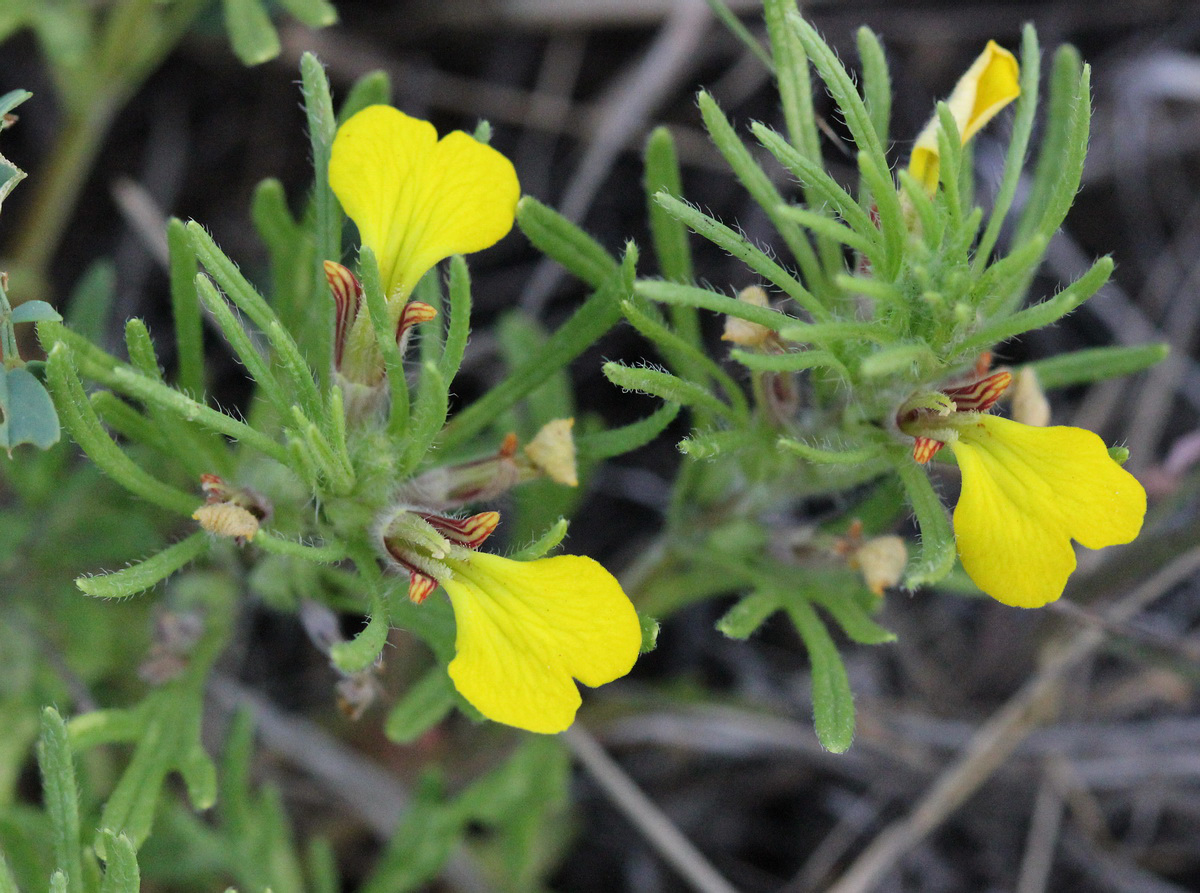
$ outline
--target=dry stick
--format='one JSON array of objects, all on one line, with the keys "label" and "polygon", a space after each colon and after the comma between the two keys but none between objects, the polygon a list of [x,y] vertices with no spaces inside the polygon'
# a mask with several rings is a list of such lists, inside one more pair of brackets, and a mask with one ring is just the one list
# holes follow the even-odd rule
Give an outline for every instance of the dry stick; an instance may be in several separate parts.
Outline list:
[{"label": "dry stick", "polygon": [[[1052,703],[1062,679],[1105,640],[1104,631],[1095,627],[1089,627],[1077,633],[1072,641],[1062,650],[974,735],[962,755],[931,787],[910,815],[892,824],[874,840],[827,893],[867,893],[930,833],[942,823],[992,775],[1037,724],[1039,711]],[[1111,621],[1125,622],[1156,598],[1200,568],[1200,546],[1178,557],[1114,606],[1108,616]]]},{"label": "dry stick", "polygon": [[645,837],[648,843],[699,893],[737,893],[736,889],[728,883],[659,808],[647,796],[589,733],[577,724],[563,733],[562,737],[582,765],[587,770],[613,803]]},{"label": "dry stick", "polygon": [[1045,893],[1058,844],[1064,810],[1064,801],[1054,785],[1044,776],[1037,793],[1032,817],[1025,844],[1025,851],[1020,870],[1016,893]]}]

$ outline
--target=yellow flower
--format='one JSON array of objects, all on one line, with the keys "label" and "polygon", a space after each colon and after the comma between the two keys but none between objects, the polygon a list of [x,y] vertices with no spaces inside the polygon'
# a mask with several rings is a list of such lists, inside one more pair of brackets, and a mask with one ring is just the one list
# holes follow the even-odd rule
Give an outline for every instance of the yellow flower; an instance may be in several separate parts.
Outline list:
[{"label": "yellow flower", "polygon": [[330,184],[347,215],[356,223],[363,243],[375,252],[387,298],[402,302],[432,265],[453,254],[469,253],[489,247],[511,231],[520,190],[515,170],[506,157],[462,131],[454,131],[439,140],[434,127],[428,122],[410,117],[392,107],[376,105],[361,110],[339,127],[332,148],[329,170]]},{"label": "yellow flower", "polygon": [[[1014,56],[993,41],[989,41],[985,49],[959,81],[947,102],[964,145],[1001,110],[1019,95],[1019,66]],[[932,195],[938,185],[940,165],[938,138],[941,127],[936,113],[919,134],[910,158],[909,171]]]},{"label": "yellow flower", "polygon": [[488,719],[536,732],[552,734],[569,728],[582,701],[573,679],[594,687],[628,674],[639,654],[641,639],[640,623],[632,605],[615,578],[593,559],[568,554],[525,563],[486,553],[472,553],[469,558],[446,560],[453,574],[440,580],[451,600],[457,622],[456,655],[448,671],[458,691]]},{"label": "yellow flower", "polygon": [[957,439],[949,442],[962,472],[962,491],[953,517],[959,555],[964,569],[981,590],[1007,605],[1035,608],[1059,598],[1076,563],[1072,538],[1091,550],[1132,541],[1139,533],[1146,508],[1146,494],[1141,484],[1110,457],[1102,440],[1092,432],[1072,427],[1032,427],[994,415],[980,415],[976,424],[960,428]]}]

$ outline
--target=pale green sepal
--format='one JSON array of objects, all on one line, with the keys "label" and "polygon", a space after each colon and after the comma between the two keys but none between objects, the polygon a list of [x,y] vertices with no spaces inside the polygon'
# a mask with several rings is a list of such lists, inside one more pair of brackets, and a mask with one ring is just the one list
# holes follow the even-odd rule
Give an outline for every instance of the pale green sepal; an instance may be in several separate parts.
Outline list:
[{"label": "pale green sepal", "polygon": [[645,654],[656,650],[660,629],[660,624],[657,619],[639,611],[637,612],[642,638],[639,653]]}]

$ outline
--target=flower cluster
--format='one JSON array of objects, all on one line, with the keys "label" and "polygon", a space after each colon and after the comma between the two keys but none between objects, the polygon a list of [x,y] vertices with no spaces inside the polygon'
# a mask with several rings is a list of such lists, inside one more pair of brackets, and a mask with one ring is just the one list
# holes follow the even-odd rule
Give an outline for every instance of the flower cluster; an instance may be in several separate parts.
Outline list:
[{"label": "flower cluster", "polygon": [[[558,733],[570,725],[581,702],[574,680],[596,687],[629,673],[641,648],[641,627],[635,609],[615,578],[594,560],[571,554],[523,562],[478,551],[501,521],[494,510],[456,518],[442,508],[490,498],[521,481],[540,474],[569,485],[576,484],[570,419],[551,423],[519,456],[514,438],[493,457],[431,473],[441,484],[437,507],[398,503],[386,511],[376,526],[376,547],[392,569],[409,576],[409,598],[420,604],[441,584],[450,598],[456,621],[456,656],[447,669],[459,693],[488,719],[541,733]],[[512,164],[500,153],[460,131],[438,139],[433,126],[388,107],[372,106],[351,117],[337,130],[330,166],[331,187],[377,259],[392,327],[402,348],[413,325],[433,318],[433,307],[408,299],[420,278],[440,259],[489,247],[510,231],[520,190]],[[355,388],[376,391],[385,374],[358,280],[348,269],[330,260],[325,269],[335,301],[334,371],[348,394]],[[428,498],[432,487],[426,483],[410,488]]]},{"label": "flower cluster", "polygon": [[[913,459],[923,465],[948,443],[962,472],[962,491],[952,518],[958,552],[964,570],[982,591],[1007,605],[1035,608],[1059,598],[1076,563],[1072,539],[1091,549],[1131,542],[1139,533],[1146,508],[1146,494],[1139,482],[1112,459],[1099,436],[1080,428],[1031,426],[988,413],[1013,380],[1008,370],[986,374],[987,359],[970,382],[912,398],[900,410],[897,421],[901,430],[914,437]],[[947,104],[963,145],[1019,94],[1019,70],[1013,55],[991,41],[957,84]],[[935,115],[917,137],[908,170],[931,195],[939,184],[941,120]]]}]

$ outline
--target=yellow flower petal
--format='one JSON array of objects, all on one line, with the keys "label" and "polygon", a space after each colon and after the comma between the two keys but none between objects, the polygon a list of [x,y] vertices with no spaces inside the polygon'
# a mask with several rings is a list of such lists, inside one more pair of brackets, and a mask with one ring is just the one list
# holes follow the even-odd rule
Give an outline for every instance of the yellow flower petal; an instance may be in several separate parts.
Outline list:
[{"label": "yellow flower petal", "polygon": [[511,230],[520,191],[513,164],[500,153],[459,130],[438,140],[434,126],[387,106],[376,105],[363,109],[340,126],[333,144],[329,170],[330,184],[345,211],[358,227],[363,244],[375,251],[387,296],[406,298],[424,273],[450,254],[474,252],[491,246]]},{"label": "yellow flower petal", "polygon": [[474,553],[468,561],[450,561],[455,576],[442,582],[452,602],[457,624],[456,655],[448,671],[458,691],[488,719],[541,733],[552,734],[569,728],[582,701],[573,678],[593,687],[607,683],[630,672],[642,644],[640,626],[635,610],[615,578],[596,562],[583,556],[564,555],[525,563],[485,553]]},{"label": "yellow flower petal", "polygon": [[[990,40],[985,49],[959,81],[947,102],[964,145],[1001,110],[1019,95],[1019,67],[1014,55]],[[939,122],[936,113],[919,134],[910,158],[909,171],[931,193],[936,190],[939,178],[940,156],[938,144]]]},{"label": "yellow flower petal", "polygon": [[1076,564],[1072,538],[1091,549],[1131,542],[1139,533],[1146,508],[1146,493],[1138,481],[1111,459],[1101,439],[1090,431],[1071,427],[1033,427],[995,416],[982,416],[978,425],[961,431],[959,440],[951,444],[962,473],[962,492],[953,517],[960,559],[966,572],[981,590],[1005,604],[1021,607],[1039,607],[1058,598]]}]

